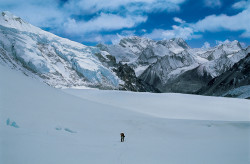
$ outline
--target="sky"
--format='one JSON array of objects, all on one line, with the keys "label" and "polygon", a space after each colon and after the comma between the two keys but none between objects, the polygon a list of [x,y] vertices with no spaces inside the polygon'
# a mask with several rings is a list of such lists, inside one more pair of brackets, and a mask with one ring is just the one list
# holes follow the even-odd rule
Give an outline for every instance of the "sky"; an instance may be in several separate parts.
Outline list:
[{"label": "sky", "polygon": [[250,45],[250,0],[0,0],[0,9],[3,11],[10,11],[15,15],[32,24],[57,35],[63,37],[88,45],[95,45],[99,43],[114,44],[118,43],[121,38],[129,36],[137,36],[146,37],[155,40],[159,40],[175,38],[183,38],[192,47],[210,47],[223,42],[238,40],[244,46]]}]

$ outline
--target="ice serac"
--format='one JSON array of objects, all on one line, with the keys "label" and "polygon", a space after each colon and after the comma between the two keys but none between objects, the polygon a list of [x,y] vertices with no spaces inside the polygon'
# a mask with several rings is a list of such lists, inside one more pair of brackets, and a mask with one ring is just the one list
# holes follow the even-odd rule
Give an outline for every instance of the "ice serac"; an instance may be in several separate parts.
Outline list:
[{"label": "ice serac", "polygon": [[106,52],[100,51],[99,48],[86,46],[57,36],[48,32],[42,30],[24,21],[20,18],[8,12],[2,12],[0,16],[0,62],[13,68],[15,68],[27,75],[38,79],[54,87],[65,87],[88,86],[103,88],[118,88],[119,84],[119,79],[113,71],[102,64],[98,59],[95,54],[99,53],[105,56]]}]

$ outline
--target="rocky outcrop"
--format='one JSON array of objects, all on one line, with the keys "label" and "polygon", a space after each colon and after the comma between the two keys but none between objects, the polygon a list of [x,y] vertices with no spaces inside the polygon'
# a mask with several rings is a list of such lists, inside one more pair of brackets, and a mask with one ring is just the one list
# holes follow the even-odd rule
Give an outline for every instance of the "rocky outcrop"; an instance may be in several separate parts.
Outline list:
[{"label": "rocky outcrop", "polygon": [[154,87],[154,86],[147,83],[136,77],[135,72],[128,64],[122,64],[121,62],[117,64],[116,68],[113,69],[116,73],[119,78],[125,82],[122,84],[120,84],[120,89],[122,90],[126,90],[140,92],[160,92],[159,90]]},{"label": "rocky outcrop", "polygon": [[250,85],[250,54],[248,54],[245,58],[241,60],[237,63],[233,65],[233,67],[226,71],[224,73],[217,77],[212,79],[207,85],[198,92],[196,93],[200,94],[209,95],[222,96],[233,97],[238,95],[233,95],[233,92],[228,92],[231,90],[233,90],[241,87]]}]

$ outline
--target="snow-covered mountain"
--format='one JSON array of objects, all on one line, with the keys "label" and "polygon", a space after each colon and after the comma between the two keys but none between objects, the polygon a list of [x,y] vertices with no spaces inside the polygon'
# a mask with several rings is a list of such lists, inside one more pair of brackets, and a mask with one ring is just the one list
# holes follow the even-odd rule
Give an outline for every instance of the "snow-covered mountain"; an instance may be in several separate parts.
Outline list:
[{"label": "snow-covered mountain", "polygon": [[54,87],[70,88],[73,87],[95,87],[103,89],[122,89],[134,91],[165,92],[196,93],[202,88],[207,86],[208,82],[214,78],[219,76],[230,69],[236,63],[245,57],[250,50],[242,48],[238,41],[226,42],[215,47],[206,49],[202,48],[191,49],[184,40],[180,38],[175,38],[168,40],[156,41],[146,38],[133,36],[124,38],[117,44],[111,45],[99,44],[94,47],[87,46],[62,38],[38,28],[7,12],[2,12],[0,16],[0,63],[20,71],[27,75],[38,79]]},{"label": "snow-covered mountain", "polygon": [[105,59],[108,54],[107,52],[101,51],[95,47],[90,47],[56,36],[55,35],[42,30],[24,21],[20,18],[15,16],[8,12],[2,12],[0,16],[0,62],[11,67],[19,70],[26,74],[26,75],[34,77],[52,86],[57,87],[96,86],[107,88],[118,88],[120,80],[112,70],[106,67],[100,62],[95,54],[101,54]]},{"label": "snow-covered mountain", "polygon": [[246,98],[250,98],[250,52],[248,55],[233,66],[233,67],[226,71],[224,73],[217,77],[212,79],[208,84],[208,85],[201,89],[200,94],[211,95],[220,96],[235,97]]},{"label": "snow-covered mountain", "polygon": [[212,79],[220,75],[231,68],[233,65],[246,56],[247,50],[242,48],[238,41],[226,42],[215,47],[207,49],[200,48],[200,49],[191,49],[184,40],[180,38],[160,41],[154,41],[149,39],[137,37],[129,37],[127,38],[121,39],[120,43],[116,45],[98,45],[99,49],[109,52],[112,56],[116,56],[121,63],[126,63],[135,70],[136,76],[143,81],[148,84],[155,87],[161,92],[195,93],[204,86]]},{"label": "snow-covered mountain", "polygon": [[101,50],[109,52],[111,55],[116,57],[118,63],[119,62],[126,63],[130,65],[135,71],[136,75],[139,76],[149,67],[149,65],[153,64],[157,62],[157,60],[161,60],[162,57],[167,56],[173,56],[177,54],[177,55],[183,52],[184,50],[189,48],[187,44],[183,39],[179,38],[175,38],[170,40],[156,41],[147,38],[143,38],[135,36],[130,37],[124,38],[120,40],[119,44],[113,45],[107,45],[101,44],[97,45]]}]

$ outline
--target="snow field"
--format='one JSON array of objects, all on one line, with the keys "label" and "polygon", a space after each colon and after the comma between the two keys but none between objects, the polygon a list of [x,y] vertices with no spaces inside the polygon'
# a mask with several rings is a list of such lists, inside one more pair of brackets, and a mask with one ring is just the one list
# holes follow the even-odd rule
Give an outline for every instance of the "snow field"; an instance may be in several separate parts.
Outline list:
[{"label": "snow field", "polygon": [[[74,90],[69,94],[45,85],[6,68],[0,66],[0,145],[0,163],[9,164],[53,164],[57,163],[64,164],[79,164],[86,163],[97,164],[101,163],[110,164],[137,164],[141,163],[148,164],[164,164],[168,163],[173,164],[212,164],[233,164],[237,163],[248,164],[250,155],[250,123],[246,116],[238,114],[235,119],[228,114],[224,108],[232,106],[229,110],[232,114],[236,114],[233,108],[237,106],[239,113],[247,114],[249,101],[237,99],[215,98],[176,94],[159,94],[122,92],[91,90],[79,90],[79,92],[86,92],[88,100]],[[209,105],[214,106],[228,102],[230,105],[221,105],[222,112],[217,113],[214,109],[211,114],[205,117]],[[198,106],[206,108],[197,114],[195,102],[200,102]],[[125,132],[125,143],[120,143],[120,132]],[[7,125],[8,118],[11,123],[15,122],[18,128]],[[171,113],[176,113],[177,119],[171,119]],[[194,116],[189,109],[189,106],[194,108]],[[163,110],[167,103],[169,111]],[[184,107],[180,111],[176,112],[178,107]],[[185,106],[189,111],[184,113]],[[170,109],[176,105],[176,109]],[[211,121],[217,119],[221,121]]]}]

